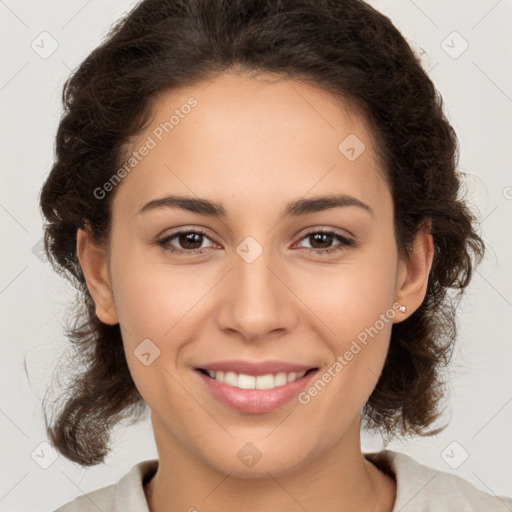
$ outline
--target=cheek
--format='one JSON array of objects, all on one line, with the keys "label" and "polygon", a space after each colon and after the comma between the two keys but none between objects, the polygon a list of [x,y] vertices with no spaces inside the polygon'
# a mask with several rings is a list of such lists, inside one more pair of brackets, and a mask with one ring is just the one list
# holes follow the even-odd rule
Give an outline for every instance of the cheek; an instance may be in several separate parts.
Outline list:
[{"label": "cheek", "polygon": [[390,309],[394,303],[396,283],[396,253],[393,246],[387,247],[383,245],[380,250],[371,249],[355,252],[340,265],[334,266],[329,270],[316,271],[309,277],[303,290],[304,296],[308,298],[308,304],[312,308],[331,330],[331,334],[336,333],[336,338],[342,341],[354,337],[365,328],[373,325],[380,316]]},{"label": "cheek", "polygon": [[195,305],[200,301],[207,287],[207,280],[198,279],[198,267],[163,263],[159,249],[145,249],[122,251],[122,257],[117,257],[114,288],[116,309],[121,323],[129,334],[132,344],[145,338],[153,338],[162,340],[172,335],[172,331]]},{"label": "cheek", "polygon": [[178,376],[176,372],[176,361],[179,356],[182,343],[180,339],[186,340],[183,329],[187,312],[192,306],[191,301],[198,300],[187,285],[186,280],[180,278],[180,274],[160,265],[144,265],[143,261],[125,254],[117,269],[117,283],[115,288],[116,306],[120,323],[122,327],[122,336],[125,354],[130,373],[138,390],[150,409],[157,410],[164,404],[179,404],[187,398],[181,395],[179,386],[171,385]]},{"label": "cheek", "polygon": [[[329,332],[325,331],[331,353],[332,363],[326,370],[325,379],[330,381],[325,387],[329,390],[318,403],[316,407],[325,407],[338,411],[342,417],[347,411],[357,411],[361,409],[376,385],[387,355],[393,322],[396,312],[393,308],[395,295],[396,253],[393,245],[386,245],[383,241],[378,252],[374,249],[357,253],[347,264],[336,269],[325,281],[324,293],[318,287],[312,300],[318,307],[319,315],[329,327]],[[320,382],[311,393],[320,393],[323,388]],[[333,419],[334,431],[340,425]]]}]

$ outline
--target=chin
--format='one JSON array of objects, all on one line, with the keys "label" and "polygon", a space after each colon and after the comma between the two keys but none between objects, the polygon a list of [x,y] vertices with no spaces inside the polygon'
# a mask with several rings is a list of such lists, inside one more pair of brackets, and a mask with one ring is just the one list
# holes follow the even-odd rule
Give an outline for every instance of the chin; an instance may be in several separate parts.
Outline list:
[{"label": "chin", "polygon": [[[268,447],[260,452],[254,445],[248,443],[236,451],[223,452],[216,458],[214,454],[209,453],[207,458],[203,459],[205,463],[217,471],[227,474],[231,477],[245,479],[256,479],[263,478],[268,479],[269,473],[274,477],[282,477],[293,473],[301,468],[306,462],[303,451],[299,457],[298,455],[299,449],[291,447],[288,451],[282,450],[276,450]],[[265,455],[265,450],[272,452]]]}]

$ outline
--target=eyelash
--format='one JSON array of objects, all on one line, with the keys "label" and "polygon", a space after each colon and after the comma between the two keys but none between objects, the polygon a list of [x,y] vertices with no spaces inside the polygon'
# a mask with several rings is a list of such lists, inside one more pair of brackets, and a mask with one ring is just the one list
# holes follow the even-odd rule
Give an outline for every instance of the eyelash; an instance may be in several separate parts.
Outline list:
[{"label": "eyelash", "polygon": [[[303,248],[310,254],[320,254],[324,255],[331,254],[344,250],[349,247],[355,246],[355,241],[333,231],[316,230],[305,234],[300,240],[301,241],[308,237],[317,234],[331,235],[336,239],[342,243],[340,245],[327,249],[319,249]],[[207,238],[211,239],[206,233],[199,229],[195,229],[193,230],[185,230],[174,233],[171,235],[156,241],[157,245],[161,247],[164,252],[179,253],[187,253],[191,255],[202,254],[210,248],[196,249],[177,249],[169,245],[169,241],[181,235],[192,234],[198,234]]]}]

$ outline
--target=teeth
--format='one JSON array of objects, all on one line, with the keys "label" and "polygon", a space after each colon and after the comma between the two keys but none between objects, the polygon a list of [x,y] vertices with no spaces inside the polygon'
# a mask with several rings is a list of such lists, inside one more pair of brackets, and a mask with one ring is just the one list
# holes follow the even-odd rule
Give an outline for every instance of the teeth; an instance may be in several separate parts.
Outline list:
[{"label": "teeth", "polygon": [[258,376],[253,376],[245,374],[238,374],[234,372],[212,371],[206,371],[211,378],[228,385],[242,389],[272,389],[294,381],[301,378],[305,375],[306,371],[298,373],[294,372],[286,373],[269,374]]},{"label": "teeth", "polygon": [[[231,386],[233,386],[237,387],[238,383],[238,377],[236,373],[232,372],[227,372],[224,376],[224,380],[223,382]],[[216,379],[216,372],[213,372],[213,374],[212,378]]]},{"label": "teeth", "polygon": [[298,375],[294,372],[292,372],[287,375],[287,381],[290,382],[294,382],[292,381],[296,380],[296,375]]},{"label": "teeth", "polygon": [[256,387],[256,377],[243,374],[239,374],[238,377],[238,387],[242,389],[255,389]]}]

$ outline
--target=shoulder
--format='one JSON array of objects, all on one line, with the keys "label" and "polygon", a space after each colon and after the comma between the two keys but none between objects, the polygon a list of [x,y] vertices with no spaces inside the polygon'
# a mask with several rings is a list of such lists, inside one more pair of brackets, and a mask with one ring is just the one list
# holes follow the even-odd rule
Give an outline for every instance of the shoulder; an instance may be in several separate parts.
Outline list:
[{"label": "shoulder", "polygon": [[96,512],[100,510],[103,512],[114,512],[114,498],[116,485],[111,485],[80,496],[58,508],[55,512]]},{"label": "shoulder", "polygon": [[153,475],[158,466],[158,459],[153,459],[140,462],[135,465],[115,484],[110,485],[82,495],[58,508],[55,512],[98,512],[99,509],[103,512],[119,512],[129,510],[136,512],[149,512],[143,486],[145,481]]},{"label": "shoulder", "polygon": [[452,473],[437,470],[428,466],[421,464],[405,454],[388,450],[364,454],[366,458],[383,470],[391,471],[395,476],[397,484],[397,490],[394,508],[392,512],[479,512],[484,510],[488,512],[512,510],[512,498],[504,496],[496,496],[480,490],[468,481]]}]

